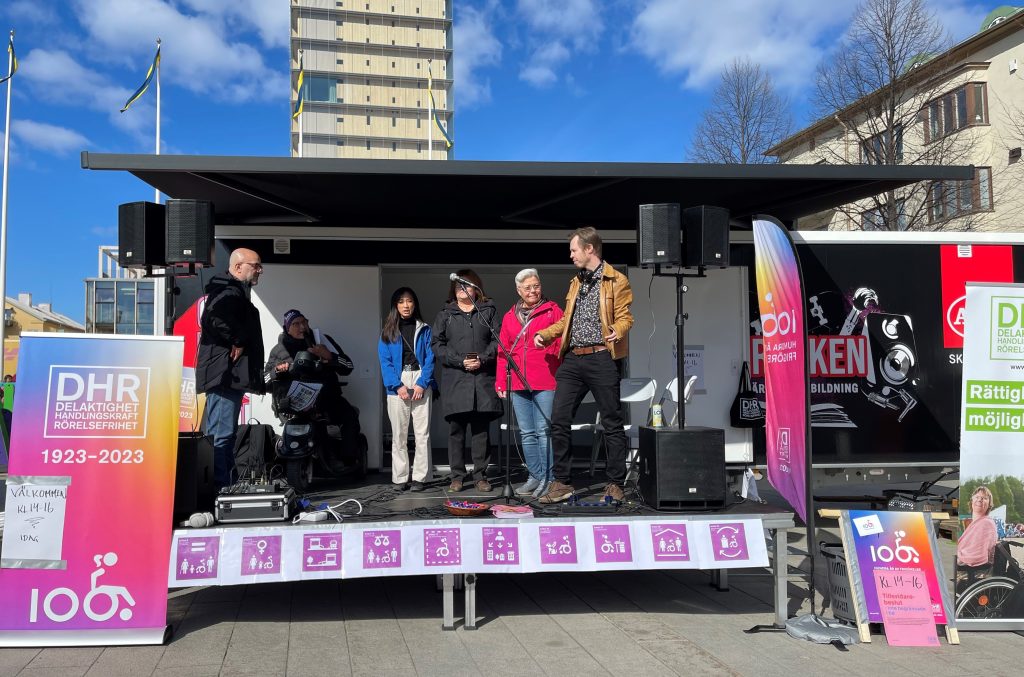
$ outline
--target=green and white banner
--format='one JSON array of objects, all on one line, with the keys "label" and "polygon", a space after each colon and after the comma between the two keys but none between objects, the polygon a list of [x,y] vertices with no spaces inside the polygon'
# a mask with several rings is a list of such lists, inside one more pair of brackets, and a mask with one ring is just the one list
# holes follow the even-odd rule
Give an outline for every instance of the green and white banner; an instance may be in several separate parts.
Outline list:
[{"label": "green and white banner", "polygon": [[967,283],[966,295],[961,426],[961,460],[960,515],[962,530],[957,546],[956,585],[956,610],[961,629],[970,629],[975,620],[984,629],[1006,629],[1024,627],[1024,585],[1019,589],[1024,558],[1024,372],[1024,284]]}]

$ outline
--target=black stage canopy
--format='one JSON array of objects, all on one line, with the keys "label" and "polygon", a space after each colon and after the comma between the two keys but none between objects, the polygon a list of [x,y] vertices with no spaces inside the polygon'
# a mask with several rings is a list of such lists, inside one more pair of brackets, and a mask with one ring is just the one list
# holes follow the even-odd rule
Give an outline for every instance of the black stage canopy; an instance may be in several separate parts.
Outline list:
[{"label": "black stage canopy", "polygon": [[973,166],[767,165],[721,165],[665,163],[607,163],[375,160],[268,157],[106,154],[83,152],[80,160],[85,169],[127,171],[172,198],[210,200],[215,204],[218,225],[318,225],[334,227],[447,228],[468,229],[547,228],[570,229],[588,224],[601,229],[631,229],[636,227],[639,204],[680,203],[683,207],[704,204],[726,207],[737,222],[760,212],[788,221],[923,180],[965,180],[973,178]]}]

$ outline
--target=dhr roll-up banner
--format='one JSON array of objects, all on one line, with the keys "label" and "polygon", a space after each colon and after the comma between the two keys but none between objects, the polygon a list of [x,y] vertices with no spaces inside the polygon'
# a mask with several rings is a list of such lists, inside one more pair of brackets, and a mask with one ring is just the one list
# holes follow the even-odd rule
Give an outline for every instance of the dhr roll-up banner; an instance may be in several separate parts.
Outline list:
[{"label": "dhr roll-up banner", "polygon": [[781,223],[769,216],[757,215],[753,221],[755,252],[755,272],[760,315],[766,395],[766,443],[768,480],[789,502],[803,519],[807,522],[808,423],[806,349],[807,340],[804,321],[804,302],[799,268],[794,246]]},{"label": "dhr roll-up banner", "polygon": [[960,518],[964,528],[957,544],[956,571],[956,614],[962,629],[1019,629],[1024,627],[1024,591],[1021,567],[1024,556],[1024,470],[1020,452],[1024,443],[1024,284],[967,283],[961,423]]},{"label": "dhr roll-up banner", "polygon": [[123,337],[59,334],[24,334],[21,341],[16,410],[6,491],[6,515],[0,563],[0,646],[155,644],[162,642],[166,626],[166,575],[171,533],[183,341],[176,337]]}]

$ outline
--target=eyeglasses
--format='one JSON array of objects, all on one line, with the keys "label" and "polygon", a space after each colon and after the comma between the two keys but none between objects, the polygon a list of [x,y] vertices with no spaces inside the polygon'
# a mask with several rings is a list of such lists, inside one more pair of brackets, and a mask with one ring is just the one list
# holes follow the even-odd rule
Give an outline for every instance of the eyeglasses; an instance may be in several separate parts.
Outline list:
[{"label": "eyeglasses", "polygon": [[541,284],[534,284],[536,285],[521,286],[519,289],[526,292],[541,291]]},{"label": "eyeglasses", "polygon": [[258,262],[244,261],[239,263],[241,265],[245,265],[247,264],[252,266],[255,270],[259,271],[263,269],[262,263]]}]

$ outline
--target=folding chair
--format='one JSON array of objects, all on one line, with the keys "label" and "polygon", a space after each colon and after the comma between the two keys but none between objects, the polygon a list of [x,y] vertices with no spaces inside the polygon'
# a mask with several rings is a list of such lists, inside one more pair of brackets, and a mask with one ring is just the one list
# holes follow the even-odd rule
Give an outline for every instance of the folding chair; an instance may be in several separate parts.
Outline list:
[{"label": "folding chair", "polygon": [[[667,385],[661,396],[659,403],[664,404],[666,400],[673,402],[676,407],[668,424],[669,426],[673,426],[677,423],[679,410],[678,399],[678,387],[677,389],[678,378],[673,378]],[[690,375],[687,379],[684,387],[683,400],[683,404],[688,404],[692,399],[694,393],[694,389],[698,379],[698,375]]]},{"label": "folding chair", "polygon": [[[657,381],[651,378],[625,378],[620,381],[620,401],[624,404],[629,404],[643,402],[647,403],[645,411],[649,413],[657,388]],[[595,431],[590,464],[590,475],[594,476],[596,463],[600,448],[604,442],[604,429],[600,421],[600,412],[595,425]],[[624,429],[628,439],[638,436],[638,427],[631,424],[625,424]],[[627,456],[631,446],[627,442]]]}]

